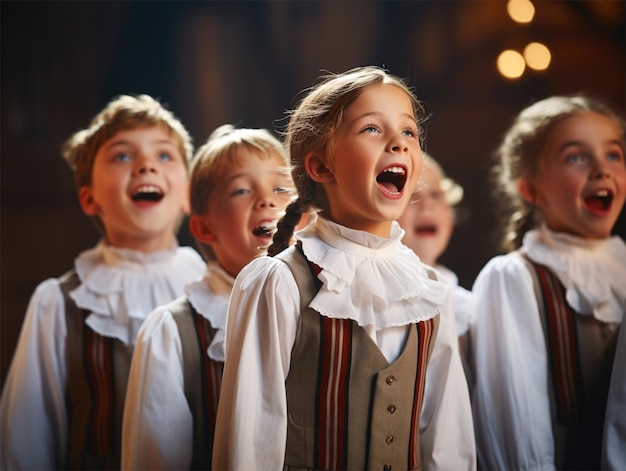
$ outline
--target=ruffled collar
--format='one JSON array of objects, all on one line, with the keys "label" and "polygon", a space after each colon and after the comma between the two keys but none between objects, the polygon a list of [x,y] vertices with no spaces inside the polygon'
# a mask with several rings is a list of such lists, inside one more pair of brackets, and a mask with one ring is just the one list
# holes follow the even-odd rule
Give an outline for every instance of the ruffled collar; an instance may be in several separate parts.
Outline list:
[{"label": "ruffled collar", "polygon": [[234,282],[234,278],[225,271],[215,262],[210,262],[208,266],[207,274],[204,279],[188,286],[186,290],[189,301],[197,312],[210,322],[211,326],[217,330],[207,350],[209,357],[216,361],[224,361],[225,356],[224,352],[225,332],[228,303]]},{"label": "ruffled collar", "polygon": [[81,253],[75,261],[75,269],[81,281],[81,285],[70,293],[77,306],[91,312],[85,321],[94,331],[104,336],[117,338],[127,345],[133,345],[138,331],[146,316],[158,306],[163,305],[184,294],[185,285],[202,278],[207,267],[198,253],[191,248],[174,245],[172,249],[150,253],[145,253],[129,249],[111,247],[102,240],[96,247]]},{"label": "ruffled collar", "polygon": [[446,284],[429,278],[426,267],[412,251],[400,242],[404,232],[397,223],[393,224],[390,238],[379,237],[364,231],[350,229],[319,217],[316,223],[295,234],[301,242],[305,256],[322,269],[318,276],[324,284],[308,306],[326,317],[355,320],[360,326],[373,326],[376,330],[418,322],[434,317],[444,303],[448,288]]},{"label": "ruffled collar", "polygon": [[604,322],[621,322],[626,308],[626,245],[622,239],[616,236],[600,240],[584,239],[567,234],[553,232],[544,225],[539,229],[530,231],[525,235],[522,248],[532,260],[547,266],[552,269],[565,288],[567,302],[574,310],[582,314],[593,313],[595,318]]}]

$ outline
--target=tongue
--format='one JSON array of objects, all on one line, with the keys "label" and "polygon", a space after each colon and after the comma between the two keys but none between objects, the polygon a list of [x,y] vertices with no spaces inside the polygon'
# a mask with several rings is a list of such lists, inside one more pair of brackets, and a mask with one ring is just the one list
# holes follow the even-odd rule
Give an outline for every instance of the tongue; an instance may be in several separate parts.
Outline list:
[{"label": "tongue", "polygon": [[399,191],[396,185],[390,182],[380,182],[379,184],[389,192],[392,193],[398,193]]},{"label": "tongue", "polygon": [[608,202],[601,198],[590,197],[585,200],[585,204],[591,209],[599,211],[606,210],[608,207]]}]

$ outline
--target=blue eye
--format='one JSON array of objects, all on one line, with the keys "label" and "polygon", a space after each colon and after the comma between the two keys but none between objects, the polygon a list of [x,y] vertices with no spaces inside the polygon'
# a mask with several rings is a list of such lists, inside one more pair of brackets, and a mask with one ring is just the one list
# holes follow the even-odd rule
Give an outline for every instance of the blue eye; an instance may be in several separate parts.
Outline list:
[{"label": "blue eye", "polygon": [[408,128],[401,132],[405,135],[412,137],[416,137],[417,135],[417,130],[416,130],[412,128]]},{"label": "blue eye", "polygon": [[623,160],[623,157],[621,153],[617,152],[615,152],[608,154],[607,159],[607,160],[611,161],[615,161],[618,162]]},{"label": "blue eye", "polygon": [[244,188],[240,188],[235,190],[230,193],[231,196],[238,196],[248,194],[250,191],[248,189]]},{"label": "blue eye", "polygon": [[173,160],[172,156],[169,154],[164,152],[159,155],[159,159],[163,161],[169,161]]},{"label": "blue eye", "polygon": [[114,161],[125,162],[129,162],[131,159],[130,155],[126,153],[117,153],[119,154],[115,154],[113,159]]},{"label": "blue eye", "polygon": [[586,160],[585,156],[582,154],[579,153],[575,154],[571,154],[566,157],[566,162],[570,162],[574,163],[583,162]]},{"label": "blue eye", "polygon": [[362,132],[369,133],[374,133],[379,132],[379,129],[375,125],[371,124],[366,126],[362,129]]}]

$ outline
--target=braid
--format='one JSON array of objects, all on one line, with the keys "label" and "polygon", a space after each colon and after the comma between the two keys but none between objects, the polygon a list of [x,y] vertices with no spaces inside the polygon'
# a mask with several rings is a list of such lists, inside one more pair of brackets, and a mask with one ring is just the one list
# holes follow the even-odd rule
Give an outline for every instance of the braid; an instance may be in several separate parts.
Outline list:
[{"label": "braid", "polygon": [[302,200],[301,198],[298,198],[287,206],[285,214],[281,220],[277,223],[277,230],[273,237],[273,242],[268,249],[268,255],[274,256],[282,251],[289,246],[296,226],[300,220],[303,213],[307,206]]}]

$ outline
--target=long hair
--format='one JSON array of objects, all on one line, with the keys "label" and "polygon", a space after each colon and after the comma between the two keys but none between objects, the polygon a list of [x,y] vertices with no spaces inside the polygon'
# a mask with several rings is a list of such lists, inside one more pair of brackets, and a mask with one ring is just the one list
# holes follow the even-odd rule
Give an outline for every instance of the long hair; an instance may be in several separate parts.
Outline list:
[{"label": "long hair", "polygon": [[620,131],[622,142],[624,141],[624,120],[620,117],[606,104],[599,99],[581,95],[553,96],[539,101],[522,110],[514,120],[512,125],[505,134],[501,144],[494,154],[496,160],[491,177],[494,184],[494,196],[499,205],[503,222],[502,249],[508,252],[521,246],[524,234],[529,230],[538,226],[542,220],[542,216],[533,205],[525,201],[521,196],[518,189],[518,183],[521,178],[528,178],[536,175],[539,167],[539,161],[547,137],[556,124],[567,118],[581,113],[592,112],[607,116],[615,121]]},{"label": "long hair", "polygon": [[269,255],[275,255],[287,247],[293,235],[294,229],[302,214],[308,212],[318,212],[323,216],[329,214],[329,206],[326,194],[321,184],[314,181],[307,173],[305,167],[305,157],[312,152],[316,152],[328,159],[332,159],[334,142],[337,131],[343,124],[344,113],[348,106],[355,101],[366,88],[381,83],[392,84],[404,90],[412,102],[413,110],[422,140],[424,132],[422,126],[425,119],[423,107],[412,91],[403,80],[378,67],[368,66],[352,69],[340,74],[321,74],[313,87],[303,92],[309,92],[299,103],[296,108],[288,113],[289,120],[285,134],[285,144],[290,156],[293,179],[299,196],[287,207],[285,216],[279,222],[273,242],[268,251]]}]

